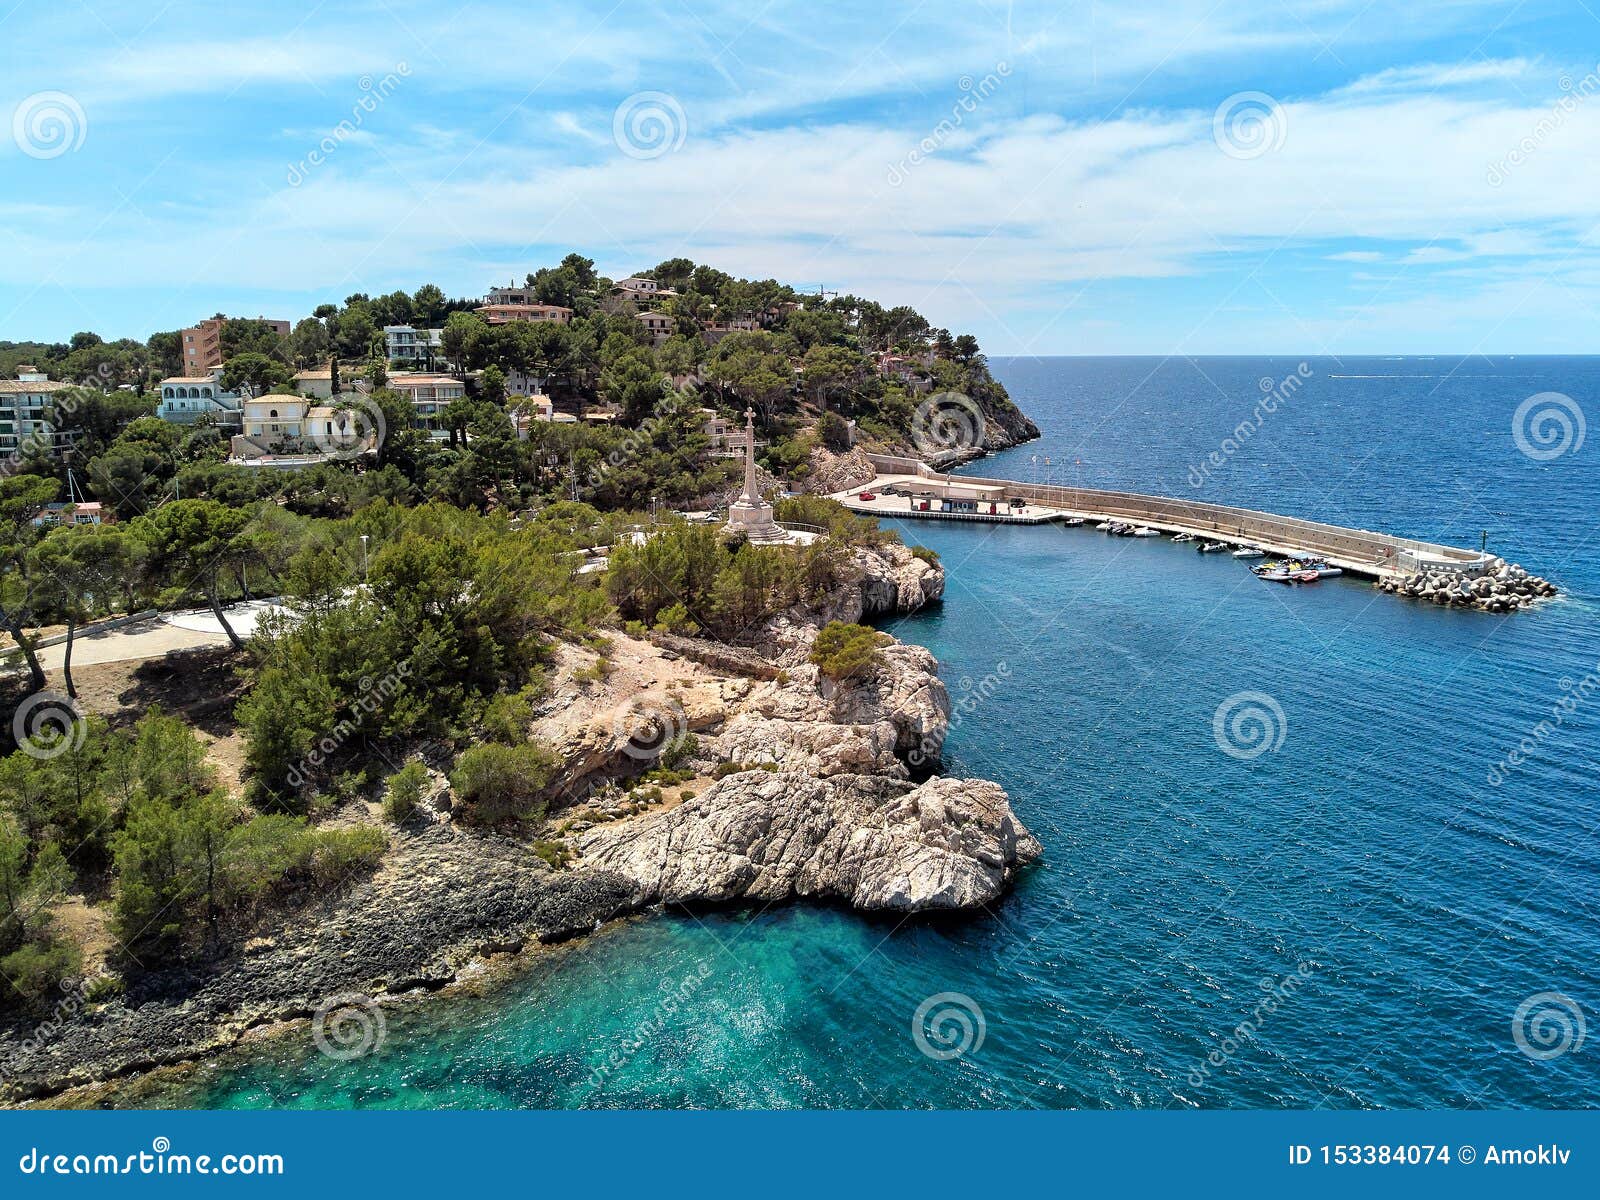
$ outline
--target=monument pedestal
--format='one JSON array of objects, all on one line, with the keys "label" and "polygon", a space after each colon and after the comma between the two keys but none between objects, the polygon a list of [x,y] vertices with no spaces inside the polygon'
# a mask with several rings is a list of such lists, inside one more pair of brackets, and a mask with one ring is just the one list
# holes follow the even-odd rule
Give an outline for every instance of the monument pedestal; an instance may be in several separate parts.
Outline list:
[{"label": "monument pedestal", "polygon": [[742,531],[751,542],[780,542],[788,540],[789,534],[775,523],[772,506],[758,493],[754,460],[756,444],[753,422],[754,410],[747,408],[744,440],[745,458],[745,475],[743,492],[740,498],[729,507],[728,520],[724,528],[729,531]]},{"label": "monument pedestal", "polygon": [[788,533],[775,523],[772,506],[764,501],[758,500],[752,503],[743,497],[729,507],[726,529],[730,531],[743,531],[750,542],[769,542],[786,540]]}]

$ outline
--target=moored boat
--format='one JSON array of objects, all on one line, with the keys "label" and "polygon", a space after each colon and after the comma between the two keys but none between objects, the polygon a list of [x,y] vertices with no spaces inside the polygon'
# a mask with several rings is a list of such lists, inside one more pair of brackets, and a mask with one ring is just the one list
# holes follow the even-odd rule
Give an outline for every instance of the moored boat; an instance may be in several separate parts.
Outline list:
[{"label": "moored boat", "polygon": [[1175,534],[1172,539],[1174,543],[1187,543],[1195,541],[1195,535],[1188,533]]},{"label": "moored boat", "polygon": [[1157,531],[1148,527],[1141,526],[1133,529],[1128,536],[1139,538],[1151,538],[1160,536]]},{"label": "moored boat", "polygon": [[1201,554],[1222,552],[1229,549],[1228,544],[1223,542],[1208,542],[1199,543],[1197,550]]},{"label": "moored boat", "polygon": [[1240,559],[1251,559],[1264,557],[1265,552],[1257,546],[1245,545],[1240,547],[1233,552],[1233,557]]},{"label": "moored boat", "polygon": [[1251,567],[1252,573],[1266,581],[1289,583],[1303,583],[1316,582],[1321,576],[1319,565],[1315,563],[1304,563],[1298,560],[1281,561],[1271,560]]}]

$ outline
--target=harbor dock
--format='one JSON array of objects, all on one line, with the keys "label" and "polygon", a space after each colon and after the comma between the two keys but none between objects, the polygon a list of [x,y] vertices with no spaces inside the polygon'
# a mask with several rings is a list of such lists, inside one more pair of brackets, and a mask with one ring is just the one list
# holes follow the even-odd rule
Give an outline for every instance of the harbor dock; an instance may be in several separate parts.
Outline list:
[{"label": "harbor dock", "polygon": [[1271,554],[1287,557],[1316,557],[1353,574],[1376,579],[1397,579],[1430,572],[1471,575],[1491,569],[1498,560],[1481,552],[1230,506],[1090,488],[1040,484],[939,472],[917,460],[900,456],[868,455],[878,473],[873,481],[832,496],[850,510],[882,518],[956,520],[1017,524],[1040,524],[1080,517],[1087,522],[1124,521],[1167,533],[1255,546]]}]

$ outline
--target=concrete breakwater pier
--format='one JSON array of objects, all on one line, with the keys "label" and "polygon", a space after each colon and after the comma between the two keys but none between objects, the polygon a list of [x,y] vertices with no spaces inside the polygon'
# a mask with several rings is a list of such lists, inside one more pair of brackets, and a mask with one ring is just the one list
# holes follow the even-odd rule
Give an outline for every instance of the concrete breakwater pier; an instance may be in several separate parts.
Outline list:
[{"label": "concrete breakwater pier", "polygon": [[868,454],[877,475],[873,480],[833,496],[851,510],[882,517],[966,520],[1034,524],[1080,517],[1088,521],[1125,521],[1165,533],[1258,547],[1267,553],[1287,558],[1320,558],[1346,572],[1377,580],[1389,593],[1437,602],[1509,612],[1535,598],[1556,594],[1554,586],[1495,556],[1478,551],[1219,504],[1091,488],[1041,484],[936,471],[915,458]]}]

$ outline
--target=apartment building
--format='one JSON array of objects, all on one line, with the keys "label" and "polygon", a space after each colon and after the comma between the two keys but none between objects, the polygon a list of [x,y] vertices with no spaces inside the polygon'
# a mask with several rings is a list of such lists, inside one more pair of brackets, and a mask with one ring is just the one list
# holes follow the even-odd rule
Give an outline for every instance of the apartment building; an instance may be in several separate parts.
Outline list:
[{"label": "apartment building", "polygon": [[[183,357],[184,375],[197,376],[223,364],[223,353],[220,338],[222,328],[228,317],[212,317],[204,320],[180,332],[180,346]],[[292,329],[289,321],[258,317],[253,318],[272,328],[281,337],[287,337]]]},{"label": "apartment building", "polygon": [[0,455],[17,456],[35,450],[56,458],[70,452],[75,436],[72,432],[57,432],[44,415],[55,402],[56,394],[70,388],[69,383],[49,380],[46,374],[29,365],[19,366],[16,380],[0,380]]},{"label": "apartment building", "polygon": [[441,353],[443,329],[421,329],[408,325],[391,325],[383,328],[387,358],[391,364],[402,365],[432,364],[433,360]]},{"label": "apartment building", "polygon": [[421,373],[397,373],[389,377],[387,386],[409,400],[413,409],[415,426],[437,437],[448,436],[448,431],[442,419],[443,410],[452,402],[466,397],[466,387],[462,380],[448,375]]}]

